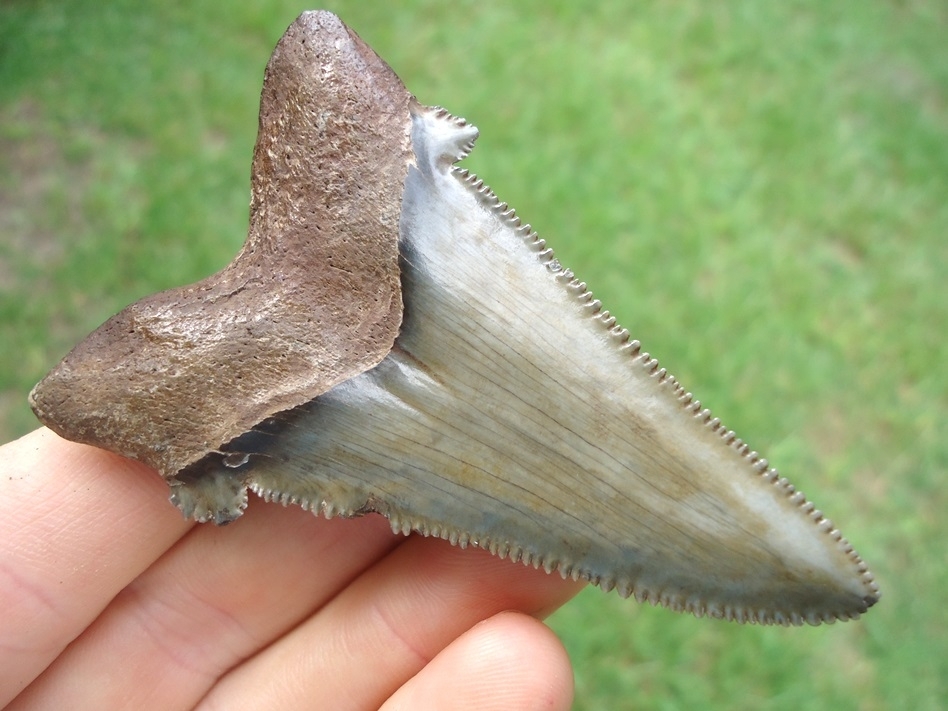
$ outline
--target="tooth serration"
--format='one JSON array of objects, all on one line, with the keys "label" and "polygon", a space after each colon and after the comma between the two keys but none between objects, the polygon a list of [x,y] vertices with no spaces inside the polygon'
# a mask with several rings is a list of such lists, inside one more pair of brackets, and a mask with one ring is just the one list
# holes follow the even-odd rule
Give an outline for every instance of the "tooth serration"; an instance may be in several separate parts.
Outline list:
[{"label": "tooth serration", "polygon": [[[702,616],[762,623],[797,624],[855,618],[878,599],[878,589],[865,564],[831,521],[662,367],[520,217],[471,171],[453,166],[473,150],[477,127],[439,107],[421,107],[384,63],[330,12],[304,13],[287,32],[267,68],[253,177],[250,236],[231,266],[203,282],[145,299],[113,318],[76,349],[30,396],[37,413],[57,430],[154,465],[172,483],[174,503],[189,517],[223,523],[238,517],[247,505],[247,488],[269,501],[302,507],[329,518],[375,512],[388,516],[393,532],[442,538],[628,596]],[[73,379],[74,373],[100,373],[102,344],[122,354],[105,378]],[[203,333],[220,358],[180,358],[202,343]],[[309,134],[314,106],[328,129]],[[292,353],[300,356],[286,369],[267,367]],[[185,332],[185,341],[150,338],[155,333]],[[186,368],[140,368],[170,359]],[[253,295],[253,301],[229,301],[235,294]],[[249,310],[255,327],[254,331],[242,325]],[[281,306],[260,312],[246,304]],[[304,152],[326,160],[297,160]],[[320,82],[329,67],[336,80]],[[159,390],[179,397],[152,398]],[[360,188],[332,193],[340,185]]]},{"label": "tooth serration", "polygon": [[[589,325],[596,332],[607,334],[619,351],[627,355],[631,366],[639,369],[662,391],[667,391],[677,403],[683,415],[690,416],[744,462],[749,475],[774,487],[774,492],[812,521],[818,531],[830,538],[856,569],[869,597],[877,593],[877,588],[863,562],[830,521],[768,463],[681,386],[677,380],[634,340],[581,281],[557,260],[554,253],[528,224],[523,224],[516,211],[500,199],[484,181],[466,169],[452,167],[449,172],[501,226],[511,230],[581,308]],[[858,611],[836,607],[820,611],[812,609],[804,613],[772,606],[721,604],[703,599],[699,590],[689,594],[665,588],[649,588],[622,574],[597,572],[586,567],[582,562],[552,551],[544,553],[503,538],[487,535],[475,537],[454,527],[447,521],[437,521],[389,506],[386,510],[393,531],[404,534],[412,532],[443,538],[458,546],[476,545],[498,555],[548,572],[557,571],[564,577],[588,580],[606,590],[616,588],[619,594],[697,615],[758,623],[799,624],[806,622],[813,624],[858,616]],[[471,151],[476,131],[465,121],[439,108],[426,112],[436,122],[446,122],[462,130],[453,144],[442,127],[436,129],[439,155],[431,159],[459,160]],[[413,307],[409,289],[406,293],[406,306],[410,314]],[[332,515],[333,507],[326,505],[321,508],[326,515]],[[279,499],[284,502],[299,500],[285,495]],[[422,111],[420,122],[428,120]]]},{"label": "tooth serration", "polygon": [[[751,485],[755,480],[771,488],[776,501],[783,500],[813,523],[815,531],[823,535],[849,560],[869,600],[878,592],[863,562],[833,524],[759,455],[709,411],[628,334],[594,296],[585,283],[561,265],[544,241],[505,203],[500,201],[484,181],[465,169],[453,168],[448,172],[499,225],[511,232],[579,308],[587,329],[606,336],[633,371],[642,373],[662,397],[669,397],[685,418],[692,420],[735,456],[750,476],[742,484],[739,467],[733,472],[735,486]],[[508,537],[464,532],[447,520],[438,520],[392,505],[381,509],[391,520],[392,530],[399,533],[415,532],[443,538],[458,546],[474,545],[523,564],[558,572],[564,577],[592,582],[605,590],[616,589],[619,594],[703,616],[758,623],[799,624],[857,617],[860,610],[835,604],[824,610],[809,609],[803,612],[761,602],[741,605],[704,598],[699,589],[687,593],[664,586],[650,587],[617,570],[595,570],[576,557],[555,550],[541,551]],[[366,378],[385,389],[388,376],[371,371],[343,388],[350,394],[340,395],[343,402],[362,397],[359,382]],[[397,353],[407,352],[411,357],[397,368],[414,369],[418,343],[403,335],[397,343]],[[431,162],[456,154],[462,146],[452,145],[441,128],[436,131],[441,156],[429,156]],[[419,251],[412,259],[428,260],[417,265],[419,277],[440,268],[428,252]],[[418,319],[424,318],[413,301],[413,276],[406,280],[406,309]],[[424,363],[415,378],[434,377],[439,384],[454,376],[450,373],[429,371]],[[434,112],[434,120],[448,120],[470,132],[471,126],[439,110]],[[321,421],[311,426],[323,430],[329,423]],[[405,325],[409,336],[415,327],[413,321]],[[470,208],[463,208],[462,214],[471,219]],[[407,243],[412,244],[410,231]]]}]

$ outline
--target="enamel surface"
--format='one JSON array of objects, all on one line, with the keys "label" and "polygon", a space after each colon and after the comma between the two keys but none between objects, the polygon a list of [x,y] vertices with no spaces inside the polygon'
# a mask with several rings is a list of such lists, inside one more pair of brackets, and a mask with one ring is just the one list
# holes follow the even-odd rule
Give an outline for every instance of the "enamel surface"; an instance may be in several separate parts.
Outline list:
[{"label": "enamel surface", "polygon": [[[393,352],[377,367],[338,386],[306,406],[274,418],[227,446],[230,467],[211,457],[176,490],[175,499],[189,514],[227,519],[241,510],[246,484],[265,498],[304,506],[331,516],[377,511],[389,517],[394,530],[440,536],[462,545],[473,545],[646,600],[704,615],[765,623],[814,623],[857,616],[876,600],[877,590],[863,563],[835,528],[792,487],[707,413],[619,327],[530,230],[477,179],[450,166],[469,149],[477,131],[442,111],[418,107],[411,136],[418,163],[408,175],[401,220],[405,321]],[[203,488],[233,485],[227,496],[213,500]]]}]

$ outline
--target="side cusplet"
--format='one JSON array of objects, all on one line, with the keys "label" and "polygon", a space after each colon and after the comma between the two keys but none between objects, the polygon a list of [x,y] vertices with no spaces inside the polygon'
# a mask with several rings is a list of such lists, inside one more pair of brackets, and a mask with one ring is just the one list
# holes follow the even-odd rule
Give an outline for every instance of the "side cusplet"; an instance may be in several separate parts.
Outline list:
[{"label": "side cusplet", "polygon": [[414,107],[412,133],[415,164],[408,172],[401,214],[401,255],[405,317],[393,351],[380,365],[337,386],[306,405],[277,415],[227,446],[224,459],[205,464],[206,478],[184,485],[185,499],[203,487],[241,493],[228,504],[240,503],[246,485],[265,499],[298,504],[331,517],[378,512],[390,518],[394,531],[439,536],[461,546],[470,545],[671,608],[719,618],[758,623],[813,624],[857,617],[878,600],[878,589],[865,564],[829,520],[697,402],[626,333],[532,231],[476,177],[450,164],[468,151],[477,130],[442,110]]}]

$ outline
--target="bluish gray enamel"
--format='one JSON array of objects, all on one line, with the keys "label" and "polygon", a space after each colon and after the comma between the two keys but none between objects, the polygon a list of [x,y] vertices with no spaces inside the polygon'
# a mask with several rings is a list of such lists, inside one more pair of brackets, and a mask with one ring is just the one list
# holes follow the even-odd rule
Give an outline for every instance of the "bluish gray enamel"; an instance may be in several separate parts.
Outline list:
[{"label": "bluish gray enamel", "polygon": [[712,615],[765,622],[812,622],[856,615],[873,599],[874,589],[844,541],[828,533],[779,481],[691,408],[677,383],[644,354],[621,347],[624,339],[562,269],[547,268],[551,257],[529,232],[515,227],[490,194],[472,188],[473,180],[450,171],[450,164],[472,138],[472,128],[436,110],[417,110],[411,135],[418,165],[409,169],[401,215],[402,277],[406,316],[393,351],[379,366],[333,388],[309,404],[277,416],[225,449],[252,455],[241,479],[221,465],[197,480],[204,488],[226,476],[270,499],[300,504],[333,516],[376,511],[391,518],[396,531],[416,531],[482,547],[669,606]]}]

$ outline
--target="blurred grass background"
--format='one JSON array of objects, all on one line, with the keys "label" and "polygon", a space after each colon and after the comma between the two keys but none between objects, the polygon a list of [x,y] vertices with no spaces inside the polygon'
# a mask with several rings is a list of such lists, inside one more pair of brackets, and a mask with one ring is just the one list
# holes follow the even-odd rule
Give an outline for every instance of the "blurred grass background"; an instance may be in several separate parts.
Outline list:
[{"label": "blurred grass background", "polygon": [[[577,666],[577,709],[941,709],[948,706],[948,494],[948,376],[944,348],[948,314],[948,7],[940,0],[665,2],[409,2],[382,4],[326,1],[390,63],[422,102],[442,105],[479,125],[482,139],[467,163],[536,228],[631,332],[725,421],[826,509],[878,574],[883,601],[860,622],[818,628],[768,629],[694,619],[588,590],[551,619]],[[36,427],[25,401],[27,391],[79,338],[129,302],[155,290],[196,280],[230,261],[246,230],[249,168],[263,68],[274,43],[305,5],[279,0],[240,2],[7,0],[0,4],[0,434],[5,441]]]}]

